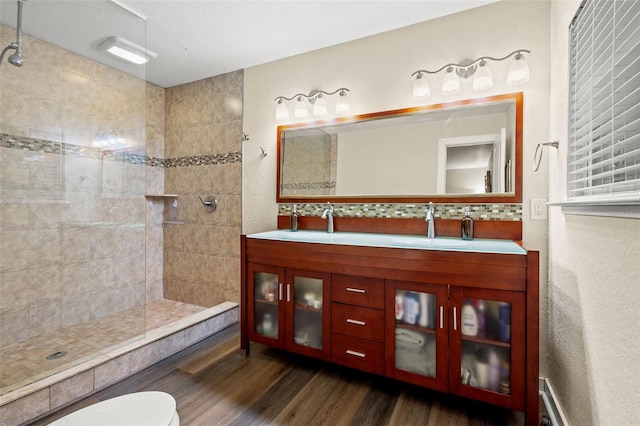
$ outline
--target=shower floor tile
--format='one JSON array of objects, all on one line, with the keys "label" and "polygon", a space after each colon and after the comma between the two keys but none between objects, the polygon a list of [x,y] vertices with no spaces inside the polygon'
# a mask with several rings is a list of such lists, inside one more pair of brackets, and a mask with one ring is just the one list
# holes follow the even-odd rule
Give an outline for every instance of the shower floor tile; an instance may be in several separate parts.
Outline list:
[{"label": "shower floor tile", "polygon": [[[143,333],[207,309],[208,308],[162,299],[119,314],[102,318],[63,329],[22,342],[0,347],[0,395],[73,366],[144,336]],[[56,359],[47,359],[47,356],[63,351],[68,353]]]}]

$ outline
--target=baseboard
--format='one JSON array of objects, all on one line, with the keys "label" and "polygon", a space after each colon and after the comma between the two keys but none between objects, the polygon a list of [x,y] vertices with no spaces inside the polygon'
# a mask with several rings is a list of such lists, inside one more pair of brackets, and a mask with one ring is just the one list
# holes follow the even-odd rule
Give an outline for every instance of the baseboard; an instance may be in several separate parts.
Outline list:
[{"label": "baseboard", "polygon": [[557,398],[547,378],[539,377],[539,392],[543,401],[550,421],[552,426],[570,426],[560,406]]}]

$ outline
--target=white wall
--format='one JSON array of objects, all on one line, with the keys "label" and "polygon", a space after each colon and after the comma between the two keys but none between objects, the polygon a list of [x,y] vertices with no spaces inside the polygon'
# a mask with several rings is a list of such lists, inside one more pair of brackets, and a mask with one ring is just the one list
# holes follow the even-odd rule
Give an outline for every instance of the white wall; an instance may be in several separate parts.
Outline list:
[{"label": "white wall", "polygon": [[[549,2],[545,1],[503,1],[450,16],[305,54],[246,69],[244,92],[244,131],[252,137],[243,147],[243,234],[276,229],[277,212],[276,195],[276,141],[275,98],[318,89],[332,91],[340,87],[349,87],[352,115],[414,106],[418,104],[411,96],[412,82],[411,73],[419,69],[436,69],[447,63],[487,56],[500,57],[518,49],[527,49],[533,52],[526,57],[531,71],[531,80],[522,86],[509,86],[505,83],[509,62],[491,63],[495,86],[484,92],[473,92],[470,81],[463,81],[461,93],[451,96],[441,96],[439,88],[443,75],[429,76],[428,80],[432,88],[432,96],[426,101],[434,103],[520,91],[524,91],[524,112],[523,235],[525,248],[541,251],[541,317],[542,337],[546,328],[547,221],[529,221],[529,198],[547,198],[547,163],[543,164],[538,173],[533,172],[531,164],[537,142],[546,142],[549,136]],[[546,351],[544,337],[541,341],[541,373],[546,373]],[[260,145],[270,153],[262,159]]]},{"label": "white wall", "polygon": [[[564,215],[559,207],[551,207],[549,213],[549,294],[548,367],[551,384],[558,396],[561,406],[572,425],[640,425],[640,220]],[[568,27],[581,1],[553,1],[551,11],[551,67],[550,138],[560,137],[559,152],[553,150],[542,160],[549,163],[550,201],[564,201],[566,192],[567,117],[568,69]]]}]

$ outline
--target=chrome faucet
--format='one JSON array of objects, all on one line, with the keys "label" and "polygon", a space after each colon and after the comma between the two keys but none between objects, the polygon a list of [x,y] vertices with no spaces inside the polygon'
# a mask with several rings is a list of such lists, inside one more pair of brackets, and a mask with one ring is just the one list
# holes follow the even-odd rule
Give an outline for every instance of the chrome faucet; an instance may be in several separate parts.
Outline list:
[{"label": "chrome faucet", "polygon": [[327,232],[329,233],[334,233],[333,210],[334,212],[333,207],[331,203],[327,201],[328,207],[328,208],[323,211],[321,218],[324,219],[328,219],[328,225]]},{"label": "chrome faucet", "polygon": [[435,232],[434,221],[435,223],[434,207],[433,202],[429,202],[428,207],[427,214],[425,220],[428,224],[427,229],[427,238],[431,239],[435,238]]}]

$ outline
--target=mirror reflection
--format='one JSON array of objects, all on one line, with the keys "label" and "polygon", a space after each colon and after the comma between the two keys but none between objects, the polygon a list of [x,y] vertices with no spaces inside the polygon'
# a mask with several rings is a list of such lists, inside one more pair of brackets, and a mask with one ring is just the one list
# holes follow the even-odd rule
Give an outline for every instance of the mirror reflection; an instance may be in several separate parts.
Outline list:
[{"label": "mirror reflection", "polygon": [[380,199],[439,197],[515,197],[517,147],[519,143],[518,112],[521,108],[521,93],[433,106],[370,114],[349,119],[279,127],[279,200],[337,197]]}]

